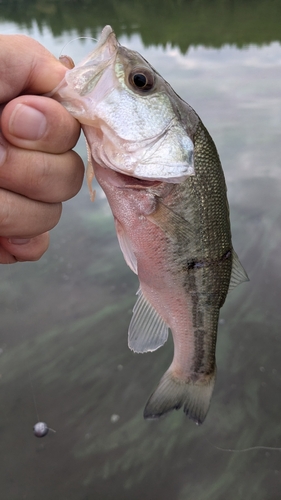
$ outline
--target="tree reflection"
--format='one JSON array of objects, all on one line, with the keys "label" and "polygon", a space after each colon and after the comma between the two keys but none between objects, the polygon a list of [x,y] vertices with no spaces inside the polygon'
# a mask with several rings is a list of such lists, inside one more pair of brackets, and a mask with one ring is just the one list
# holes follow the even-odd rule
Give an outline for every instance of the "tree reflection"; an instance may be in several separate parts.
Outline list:
[{"label": "tree reflection", "polygon": [[281,3],[273,0],[249,0],[245,2],[241,0],[200,0],[164,0],[121,0],[117,2],[113,0],[52,0],[46,3],[45,0],[2,0],[0,18],[4,21],[12,21],[23,27],[30,29],[35,20],[40,30],[47,25],[51,30],[54,36],[59,36],[65,31],[70,32],[74,30],[82,36],[86,34],[96,37],[102,27],[111,23],[118,37],[123,34],[130,35],[136,31],[140,34],[145,45],[164,45],[168,42],[179,47],[184,54],[190,45],[202,45],[219,47],[225,44],[235,44],[240,47],[251,43],[262,44],[281,39],[280,25],[281,11]]}]

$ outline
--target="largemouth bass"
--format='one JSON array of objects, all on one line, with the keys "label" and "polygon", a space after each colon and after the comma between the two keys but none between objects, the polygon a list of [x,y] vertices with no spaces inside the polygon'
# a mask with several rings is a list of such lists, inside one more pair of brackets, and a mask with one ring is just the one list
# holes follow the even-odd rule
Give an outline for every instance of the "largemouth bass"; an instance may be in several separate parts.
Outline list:
[{"label": "largemouth bass", "polygon": [[198,424],[203,422],[208,411],[215,381],[216,371],[215,355],[219,312],[229,290],[248,278],[232,247],[228,205],[224,175],[214,142],[195,111],[175,93],[171,87],[150,65],[142,56],[120,45],[111,27],[106,26],[94,51],[80,64],[67,72],[64,79],[52,95],[81,123],[90,151],[89,179],[94,175],[107,196],[114,218],[119,243],[128,266],[138,275],[140,286],[129,329],[129,348],[139,353],[156,350],[166,342],[170,327],[174,343],[174,357],[171,365],[148,400],[144,412],[144,418],[157,418],[173,409],[183,408],[185,413]]}]

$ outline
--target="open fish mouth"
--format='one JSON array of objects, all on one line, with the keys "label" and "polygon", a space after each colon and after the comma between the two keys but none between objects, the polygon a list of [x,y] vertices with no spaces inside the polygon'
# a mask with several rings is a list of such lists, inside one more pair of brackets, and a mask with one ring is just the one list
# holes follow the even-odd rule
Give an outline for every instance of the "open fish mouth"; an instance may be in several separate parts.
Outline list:
[{"label": "open fish mouth", "polygon": [[115,34],[110,26],[106,26],[102,31],[101,36],[94,50],[84,59],[81,62],[77,67],[66,73],[65,78],[66,83],[81,96],[85,96],[90,93],[97,84],[107,67],[112,64],[116,56],[117,50],[120,45],[116,38]]},{"label": "open fish mouth", "polygon": [[[159,186],[163,186],[161,191],[167,193],[172,187],[172,183],[164,183],[161,181],[153,179],[152,180],[139,178],[133,175],[129,175],[106,167],[100,166],[96,166],[96,170],[98,168],[99,173],[99,177],[110,179],[112,185],[117,188],[132,190],[148,190],[153,192],[153,189],[158,190]],[[91,173],[91,165],[89,169]]]},{"label": "open fish mouth", "polygon": [[134,189],[144,189],[156,187],[163,183],[161,182],[163,181],[142,179],[134,176],[130,176],[122,173],[117,173],[119,179],[123,186],[123,188]]}]

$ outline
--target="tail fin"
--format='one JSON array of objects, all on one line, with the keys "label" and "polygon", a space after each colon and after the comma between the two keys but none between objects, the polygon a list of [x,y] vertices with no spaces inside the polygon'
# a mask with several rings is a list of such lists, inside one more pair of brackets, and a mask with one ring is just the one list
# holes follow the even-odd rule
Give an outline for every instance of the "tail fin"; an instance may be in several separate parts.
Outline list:
[{"label": "tail fin", "polygon": [[158,418],[164,414],[174,409],[178,410],[183,406],[184,413],[198,424],[202,424],[207,414],[215,382],[215,371],[211,374],[194,382],[189,381],[187,382],[174,376],[172,371],[168,370],[163,376],[156,389],[152,394],[149,399],[144,410],[144,419],[153,419]]}]

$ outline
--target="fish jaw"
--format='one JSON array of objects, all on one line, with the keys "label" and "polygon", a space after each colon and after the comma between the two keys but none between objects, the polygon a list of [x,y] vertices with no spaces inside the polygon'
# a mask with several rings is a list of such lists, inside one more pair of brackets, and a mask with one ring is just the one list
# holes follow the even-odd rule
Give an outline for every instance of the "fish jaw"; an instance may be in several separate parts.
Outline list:
[{"label": "fish jaw", "polygon": [[[68,70],[65,74],[64,78],[60,83],[49,95],[58,101],[82,124],[92,123],[96,118],[94,109],[98,102],[116,86],[117,82],[112,67],[114,65],[117,51],[120,44],[117,40],[115,34],[110,26],[105,26],[97,45],[93,51],[75,67]],[[95,94],[94,99],[92,93],[95,88]],[[101,77],[103,81],[100,85]]]},{"label": "fish jaw", "polygon": [[[94,162],[123,174],[145,180],[158,181],[173,183],[182,182],[187,176],[194,175],[193,161],[191,152],[192,142],[186,134],[181,134],[178,125],[169,123],[166,128],[157,135],[137,140],[125,139],[114,133],[114,132],[103,119],[95,126],[82,125],[83,129],[88,141],[91,145],[91,152]],[[179,150],[185,151],[186,161],[181,158],[176,159],[176,155]]]},{"label": "fish jaw", "polygon": [[[66,72],[64,80],[52,93],[52,97],[59,101],[81,123],[89,144],[94,161],[104,166],[125,174],[144,179],[178,183],[195,174],[194,168],[192,131],[198,120],[193,112],[188,134],[187,128],[178,110],[178,97],[163,78],[137,53],[129,50],[119,44],[111,27],[104,27],[98,47],[78,66]],[[142,91],[132,85],[132,76],[139,73],[147,73],[153,82],[152,88],[148,91]]]},{"label": "fish jaw", "polygon": [[78,95],[82,96],[89,95],[93,89],[97,87],[99,81],[102,76],[104,71],[114,63],[117,52],[120,45],[116,38],[115,34],[110,26],[106,26],[102,31],[101,36],[95,49],[79,64],[74,68],[67,72],[66,71],[65,80],[66,84],[72,88]]}]

